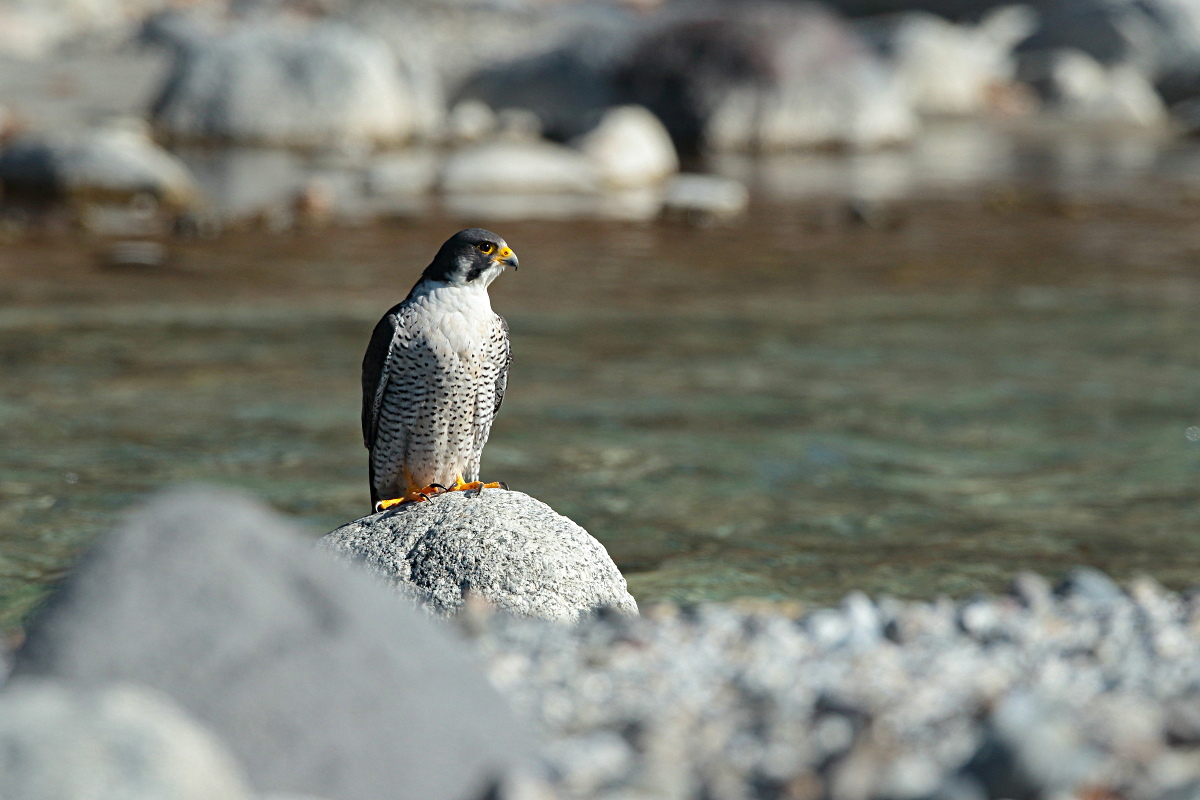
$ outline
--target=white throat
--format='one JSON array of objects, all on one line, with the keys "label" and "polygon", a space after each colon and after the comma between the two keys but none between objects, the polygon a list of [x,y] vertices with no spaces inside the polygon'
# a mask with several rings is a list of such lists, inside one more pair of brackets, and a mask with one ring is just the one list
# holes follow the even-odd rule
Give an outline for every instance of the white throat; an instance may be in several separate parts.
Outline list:
[{"label": "white throat", "polygon": [[422,328],[438,334],[440,339],[454,352],[464,356],[470,353],[479,351],[484,345],[494,325],[495,315],[491,307],[486,285],[480,279],[466,284],[451,284],[434,281],[424,281],[414,288],[410,302],[416,313],[423,318]]}]

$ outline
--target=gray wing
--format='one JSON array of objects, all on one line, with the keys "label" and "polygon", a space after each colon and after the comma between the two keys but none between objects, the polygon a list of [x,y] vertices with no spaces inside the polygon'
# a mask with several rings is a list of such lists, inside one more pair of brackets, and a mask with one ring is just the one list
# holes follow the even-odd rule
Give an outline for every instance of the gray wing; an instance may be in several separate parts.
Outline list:
[{"label": "gray wing", "polygon": [[508,370],[512,360],[509,327],[503,316],[497,315],[500,327],[502,342],[502,352],[498,354],[499,372],[496,379],[494,408],[492,414],[493,420],[500,408],[506,391]]},{"label": "gray wing", "polygon": [[392,358],[392,346],[395,338],[397,323],[395,313],[397,309],[393,307],[376,325],[364,356],[362,368],[362,428],[365,448],[371,449],[376,437],[380,409],[390,375]]}]

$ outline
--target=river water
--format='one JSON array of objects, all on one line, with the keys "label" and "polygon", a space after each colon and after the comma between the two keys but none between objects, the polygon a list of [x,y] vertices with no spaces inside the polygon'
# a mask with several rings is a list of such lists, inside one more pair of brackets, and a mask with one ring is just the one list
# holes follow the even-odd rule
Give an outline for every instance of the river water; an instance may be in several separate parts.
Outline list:
[{"label": "river water", "polygon": [[[1001,139],[948,153],[960,166],[940,171],[929,152],[864,157],[830,154],[722,167],[755,181],[756,203],[747,219],[726,225],[560,221],[498,224],[523,264],[493,285],[493,305],[510,320],[514,354],[508,394],[484,456],[484,476],[536,496],[583,525],[607,546],[640,602],[758,597],[827,603],[854,589],[918,598],[999,589],[1020,569],[1055,575],[1076,564],[1094,564],[1120,577],[1145,572],[1176,588],[1200,582],[1200,188],[1196,145],[1119,138],[1064,148],[1062,137],[1029,142]],[[185,481],[239,486],[301,520],[314,537],[367,511],[366,458],[359,431],[359,362],[374,321],[405,293],[440,241],[465,221],[434,217],[361,227],[225,234],[213,240],[169,241],[166,265],[142,269],[105,266],[106,241],[70,231],[21,239],[0,248],[0,624],[11,630],[89,543],[145,492]]]}]

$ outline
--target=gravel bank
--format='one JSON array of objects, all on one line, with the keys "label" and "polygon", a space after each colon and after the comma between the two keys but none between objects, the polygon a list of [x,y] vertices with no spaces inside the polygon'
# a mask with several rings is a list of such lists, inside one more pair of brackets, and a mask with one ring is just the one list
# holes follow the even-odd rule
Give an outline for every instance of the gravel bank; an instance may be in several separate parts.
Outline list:
[{"label": "gravel bank", "polygon": [[897,799],[982,800],[986,798],[1190,798],[1200,794],[1200,597],[1174,594],[1145,578],[1123,590],[1097,571],[1079,570],[1055,590],[1034,574],[1020,576],[1008,596],[932,602],[876,601],[851,593],[840,607],[803,614],[732,606],[657,607],[632,620],[611,613],[574,628],[496,616],[465,621],[496,685],[548,737],[545,752],[551,780],[562,798],[700,798]]}]

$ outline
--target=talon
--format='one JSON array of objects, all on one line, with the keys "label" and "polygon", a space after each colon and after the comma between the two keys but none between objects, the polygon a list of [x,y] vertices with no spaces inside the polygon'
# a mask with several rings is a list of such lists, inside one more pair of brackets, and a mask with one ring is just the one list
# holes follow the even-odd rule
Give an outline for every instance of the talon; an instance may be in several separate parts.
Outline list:
[{"label": "talon", "polygon": [[375,509],[376,513],[408,503],[427,501],[428,497],[424,493],[415,491],[410,491],[402,497],[378,501],[375,505]]},{"label": "talon", "polygon": [[498,488],[501,488],[505,490],[509,490],[509,485],[505,482],[502,481],[498,482]]},{"label": "talon", "polygon": [[403,497],[378,501],[375,505],[376,513],[404,504],[418,502],[428,502],[432,496],[445,492],[447,490],[439,484],[431,484],[422,489],[412,485]]},{"label": "talon", "polygon": [[484,483],[480,481],[465,482],[460,475],[456,475],[455,482],[444,490],[448,492],[453,491],[470,491],[479,492],[486,488],[490,489],[499,488],[508,488],[506,484],[494,482],[488,483]]}]

